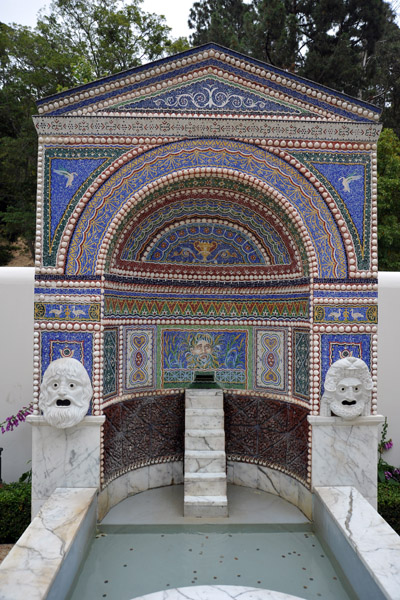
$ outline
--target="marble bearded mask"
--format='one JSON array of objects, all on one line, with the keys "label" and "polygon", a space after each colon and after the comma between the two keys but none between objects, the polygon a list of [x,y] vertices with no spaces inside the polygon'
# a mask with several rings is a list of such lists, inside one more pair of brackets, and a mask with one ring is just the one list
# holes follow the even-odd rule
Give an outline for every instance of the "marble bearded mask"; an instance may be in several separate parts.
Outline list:
[{"label": "marble bearded mask", "polygon": [[346,420],[350,420],[362,415],[367,417],[371,412],[371,392],[373,384],[369,370],[365,362],[358,358],[352,357],[346,357],[333,363],[329,369],[326,375],[324,387],[325,391],[322,397],[321,406],[321,416],[331,416],[331,413]]},{"label": "marble bearded mask", "polygon": [[45,419],[49,424],[57,428],[66,428],[71,427],[79,423],[85,416],[88,410],[93,391],[90,379],[86,370],[82,364],[77,360],[73,358],[60,358],[50,363],[44,374],[39,399],[39,407],[42,411]]}]

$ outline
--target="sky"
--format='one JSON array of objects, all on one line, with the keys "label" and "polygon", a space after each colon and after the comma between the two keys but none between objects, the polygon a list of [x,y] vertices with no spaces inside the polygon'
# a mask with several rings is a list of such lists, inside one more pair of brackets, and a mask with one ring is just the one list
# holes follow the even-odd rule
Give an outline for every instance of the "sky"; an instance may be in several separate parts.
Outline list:
[{"label": "sky", "polygon": [[[167,24],[172,30],[172,37],[175,38],[182,36],[188,37],[190,33],[187,23],[189,11],[195,0],[143,0],[141,7],[145,12],[163,14],[166,18]],[[32,27],[36,26],[36,19],[39,9],[50,6],[50,0],[10,0],[0,0],[0,21],[4,23],[15,23]]]},{"label": "sky", "polygon": [[[182,36],[188,37],[190,33],[187,23],[189,11],[195,0],[143,0],[142,5],[142,9],[146,12],[150,12],[158,14],[163,14],[166,18],[167,24],[172,28],[172,37],[175,38]],[[34,27],[36,23],[36,19],[39,9],[50,6],[51,0],[0,0],[0,22],[9,23],[16,23],[29,26]],[[397,16],[397,23],[399,23],[400,9],[400,0],[391,0],[390,3]]]}]

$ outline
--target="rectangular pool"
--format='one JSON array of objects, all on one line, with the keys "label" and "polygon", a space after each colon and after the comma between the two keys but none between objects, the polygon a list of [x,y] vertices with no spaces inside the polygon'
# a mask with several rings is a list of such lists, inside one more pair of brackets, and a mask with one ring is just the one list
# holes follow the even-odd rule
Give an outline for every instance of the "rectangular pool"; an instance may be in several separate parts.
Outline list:
[{"label": "rectangular pool", "polygon": [[308,600],[355,600],[356,596],[351,591],[326,551],[313,533],[311,524],[271,525],[207,525],[134,525],[126,526],[104,525],[100,526],[68,600],[130,600],[138,596],[162,590],[193,585],[234,585],[264,588],[295,595]]}]

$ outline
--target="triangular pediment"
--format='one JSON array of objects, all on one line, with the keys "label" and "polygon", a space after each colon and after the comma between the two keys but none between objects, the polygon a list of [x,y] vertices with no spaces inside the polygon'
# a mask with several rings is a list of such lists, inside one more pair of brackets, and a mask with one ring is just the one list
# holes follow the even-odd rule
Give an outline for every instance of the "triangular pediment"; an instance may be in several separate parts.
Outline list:
[{"label": "triangular pediment", "polygon": [[359,100],[329,89],[293,74],[213,44],[208,44],[94,82],[61,93],[37,102],[39,114],[56,116],[113,115],[123,116],[158,115],[233,115],[291,120],[306,119],[345,122],[376,122],[380,112],[378,108]]},{"label": "triangular pediment", "polygon": [[278,116],[316,116],[316,112],[310,107],[293,106],[289,97],[282,99],[272,97],[267,89],[255,91],[247,86],[245,80],[241,83],[231,83],[216,75],[201,76],[193,78],[190,82],[173,84],[166,89],[158,90],[149,94],[145,89],[140,96],[133,94],[131,96],[107,107],[106,112],[118,112],[134,114],[138,112],[165,113],[165,112],[207,114],[252,114]]}]

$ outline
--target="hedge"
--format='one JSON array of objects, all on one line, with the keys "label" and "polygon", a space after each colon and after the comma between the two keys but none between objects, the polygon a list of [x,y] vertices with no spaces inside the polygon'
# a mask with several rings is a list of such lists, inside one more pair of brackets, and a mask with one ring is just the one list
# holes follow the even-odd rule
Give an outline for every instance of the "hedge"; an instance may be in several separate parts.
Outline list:
[{"label": "hedge", "polygon": [[19,482],[0,485],[0,544],[15,543],[29,525],[31,520],[31,483],[25,482]]},{"label": "hedge", "polygon": [[378,512],[396,532],[400,535],[400,485],[392,485],[388,483],[378,483]]}]

